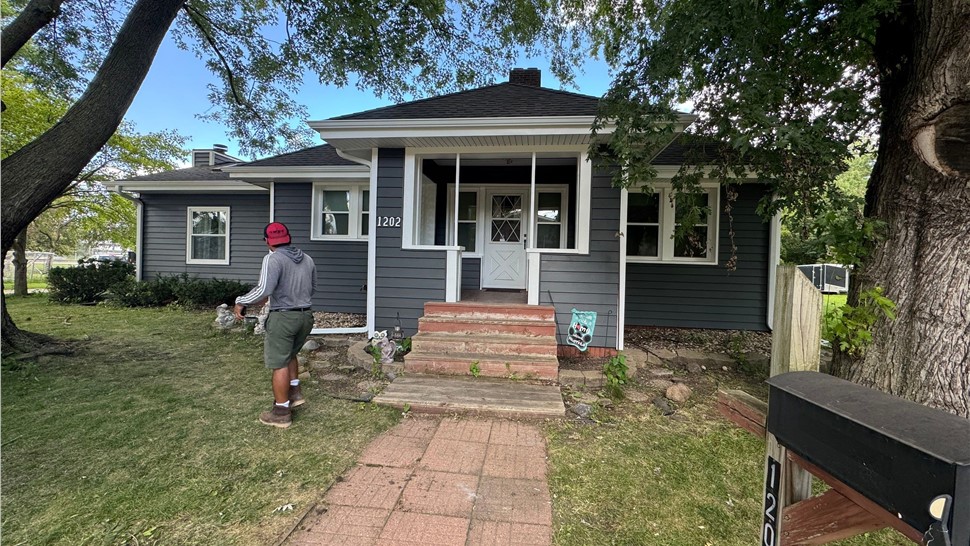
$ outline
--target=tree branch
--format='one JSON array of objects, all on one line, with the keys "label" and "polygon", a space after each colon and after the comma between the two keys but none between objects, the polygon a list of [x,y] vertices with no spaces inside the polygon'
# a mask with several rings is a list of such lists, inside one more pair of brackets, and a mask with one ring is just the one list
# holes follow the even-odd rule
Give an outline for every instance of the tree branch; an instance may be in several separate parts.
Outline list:
[{"label": "tree branch", "polygon": [[219,59],[225,70],[231,91],[234,99],[238,105],[248,106],[248,102],[241,97],[238,91],[233,72],[221,50],[218,46],[214,38],[200,19],[203,19],[211,25],[211,21],[202,13],[192,5],[186,3],[183,9],[188,14],[189,18],[200,31],[205,39]]},{"label": "tree branch", "polygon": [[4,66],[30,39],[37,32],[52,21],[60,12],[60,6],[64,0],[31,0],[14,20],[3,29],[0,41],[0,67]]}]

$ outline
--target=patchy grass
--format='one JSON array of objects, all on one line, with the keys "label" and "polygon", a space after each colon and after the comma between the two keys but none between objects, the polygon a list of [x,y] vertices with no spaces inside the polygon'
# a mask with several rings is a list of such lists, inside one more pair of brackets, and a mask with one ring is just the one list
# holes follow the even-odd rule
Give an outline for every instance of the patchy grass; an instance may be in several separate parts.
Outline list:
[{"label": "patchy grass", "polygon": [[[296,411],[292,428],[281,430],[258,424],[256,417],[271,404],[269,372],[262,367],[260,339],[213,329],[211,312],[192,312],[175,309],[120,309],[50,304],[44,295],[6,300],[12,316],[21,328],[78,341],[78,352],[71,356],[43,356],[27,362],[5,357],[2,366],[2,532],[5,544],[202,544],[269,545],[352,464],[366,443],[398,421],[397,412],[324,397],[313,384],[305,388],[308,404]],[[273,511],[288,504],[293,510]]]},{"label": "patchy grass", "polygon": [[[764,442],[721,418],[713,407],[717,386],[758,391],[740,375],[712,373],[693,386],[694,397],[672,417],[665,417],[648,402],[621,401],[613,411],[598,410],[596,425],[567,420],[547,425],[550,467],[550,488],[553,498],[555,544],[560,546],[619,545],[696,546],[750,545],[758,542],[762,510]],[[893,531],[880,531],[837,543],[847,546],[903,546],[911,542]],[[645,387],[632,387],[654,395]]]}]

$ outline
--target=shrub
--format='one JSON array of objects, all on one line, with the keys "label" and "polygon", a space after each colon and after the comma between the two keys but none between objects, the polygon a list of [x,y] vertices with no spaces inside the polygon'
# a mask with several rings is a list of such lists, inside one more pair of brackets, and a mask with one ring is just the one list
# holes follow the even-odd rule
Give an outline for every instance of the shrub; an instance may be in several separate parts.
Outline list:
[{"label": "shrub", "polygon": [[79,260],[77,267],[56,267],[51,269],[48,275],[49,298],[53,301],[64,303],[91,303],[103,300],[105,293],[111,286],[124,281],[134,273],[134,266],[128,262],[114,260],[105,262],[94,260]]},{"label": "shrub", "polygon": [[215,307],[223,303],[232,305],[236,297],[250,291],[251,285],[232,280],[214,279],[194,279],[183,273],[178,275],[166,276],[146,281],[138,282],[130,279],[112,286],[107,299],[114,304],[127,307],[144,307],[163,306],[175,302],[188,307]]}]

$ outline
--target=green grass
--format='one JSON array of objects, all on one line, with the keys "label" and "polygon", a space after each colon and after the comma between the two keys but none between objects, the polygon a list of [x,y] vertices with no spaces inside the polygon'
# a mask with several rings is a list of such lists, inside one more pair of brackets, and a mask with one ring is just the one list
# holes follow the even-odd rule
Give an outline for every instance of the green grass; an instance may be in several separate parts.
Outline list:
[{"label": "green grass", "polygon": [[[311,384],[306,387],[307,405],[297,411],[292,428],[285,431],[260,425],[255,417],[271,403],[269,372],[262,367],[260,339],[213,328],[213,313],[163,309],[132,310],[50,304],[44,296],[7,299],[12,317],[23,329],[81,341],[79,353],[71,356],[44,356],[32,361],[2,361],[2,532],[4,544],[106,545],[111,544],[210,544],[269,545],[355,460],[366,443],[398,421],[398,412],[325,398]],[[274,512],[274,508],[293,503],[294,511]]]},{"label": "green grass", "polygon": [[[550,467],[550,490],[553,496],[555,544],[562,546],[613,545],[695,546],[756,545],[762,520],[764,441],[722,419],[713,408],[714,387],[698,388],[686,408],[678,411],[681,421],[662,416],[650,403],[621,402],[611,414],[599,414],[603,424],[583,425],[568,421],[547,425]],[[901,546],[912,543],[894,531],[880,531],[837,543],[847,546]],[[717,379],[724,388],[738,388],[731,378]]]},{"label": "green grass", "polygon": [[843,294],[825,294],[823,296],[824,306],[823,313],[828,313],[830,309],[840,307],[847,303],[847,295]]},{"label": "green grass", "polygon": [[[48,286],[47,282],[46,277],[39,277],[35,278],[29,279],[27,284],[28,290],[41,289],[46,289]],[[14,285],[13,281],[3,281],[3,290],[14,290]]]}]

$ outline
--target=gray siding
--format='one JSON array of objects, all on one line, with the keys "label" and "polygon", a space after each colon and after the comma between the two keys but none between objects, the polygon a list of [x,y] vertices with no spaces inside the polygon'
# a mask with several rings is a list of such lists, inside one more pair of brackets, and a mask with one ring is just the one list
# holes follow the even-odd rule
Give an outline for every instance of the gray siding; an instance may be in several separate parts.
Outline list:
[{"label": "gray siding", "polygon": [[[393,329],[399,312],[405,336],[416,334],[418,320],[423,314],[424,303],[430,301],[445,301],[446,252],[442,250],[402,250],[402,227],[378,227],[376,235],[376,276],[375,297],[376,301],[375,326],[377,330]],[[404,149],[380,149],[378,156],[377,189],[377,216],[403,217]]]},{"label": "gray siding", "polygon": [[589,255],[567,255],[543,254],[541,258],[540,289],[540,305],[555,305],[559,344],[565,344],[572,309],[597,312],[597,318],[591,347],[616,347],[616,339],[619,290],[619,262],[620,240],[615,236],[619,229],[619,213],[620,191],[611,185],[611,173],[594,167],[592,178]]},{"label": "gray siding", "polygon": [[480,290],[481,286],[481,258],[462,258],[461,287],[462,290]]},{"label": "gray siding", "polygon": [[[157,277],[184,273],[197,278],[234,279],[255,284],[258,280],[261,262],[267,251],[263,238],[263,230],[269,218],[269,193],[249,194],[179,194],[159,195],[144,193],[141,198],[144,203],[142,261],[143,279],[149,280]],[[230,207],[230,265],[208,265],[186,264],[187,210],[188,206]]]},{"label": "gray siding", "polygon": [[314,260],[317,270],[317,292],[313,299],[315,309],[333,312],[366,313],[367,253],[367,240],[339,241],[310,241],[312,214],[312,183],[275,183],[275,220],[286,224],[290,231],[294,244],[309,254]]},{"label": "gray siding", "polygon": [[[767,303],[769,224],[763,221],[756,211],[757,204],[767,190],[765,185],[750,184],[740,186],[738,198],[733,208],[734,243],[737,247],[737,271],[729,271],[723,266],[731,257],[728,216],[721,210],[719,225],[720,232],[718,265],[688,265],[627,263],[626,312],[625,325],[755,330],[767,330]],[[721,195],[722,210],[726,199],[723,189]]]}]

